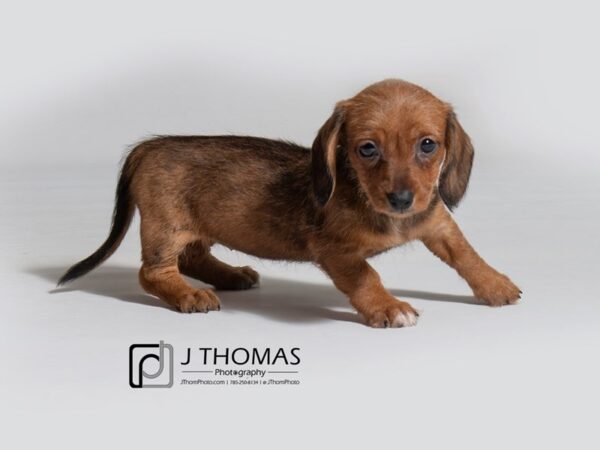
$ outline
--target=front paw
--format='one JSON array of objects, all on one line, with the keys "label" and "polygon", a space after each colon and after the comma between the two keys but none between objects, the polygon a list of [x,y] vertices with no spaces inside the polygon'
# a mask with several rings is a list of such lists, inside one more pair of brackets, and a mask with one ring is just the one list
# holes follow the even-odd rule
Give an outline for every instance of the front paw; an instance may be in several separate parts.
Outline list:
[{"label": "front paw", "polygon": [[359,311],[365,319],[368,326],[375,328],[386,328],[391,327],[396,328],[416,325],[419,314],[409,303],[400,301],[392,297],[391,299],[384,301],[365,309]]},{"label": "front paw", "polygon": [[172,302],[177,309],[181,312],[187,313],[198,312],[206,313],[210,311],[215,311],[220,310],[220,303],[219,299],[211,289],[197,289],[195,290],[191,290],[176,298]]},{"label": "front paw", "polygon": [[474,286],[472,285],[474,296],[483,301],[490,306],[502,306],[517,303],[521,296],[521,291],[507,276],[497,272],[483,277]]}]

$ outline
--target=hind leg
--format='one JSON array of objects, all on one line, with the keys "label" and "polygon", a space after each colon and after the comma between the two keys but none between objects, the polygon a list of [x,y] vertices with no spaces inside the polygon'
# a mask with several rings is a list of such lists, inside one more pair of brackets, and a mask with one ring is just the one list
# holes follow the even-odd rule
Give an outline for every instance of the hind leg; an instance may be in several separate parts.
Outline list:
[{"label": "hind leg", "polygon": [[176,231],[171,233],[165,232],[166,227],[157,228],[147,224],[142,219],[142,253],[143,265],[139,273],[140,284],[149,293],[158,297],[182,312],[206,312],[220,309],[219,299],[211,289],[196,289],[189,285],[180,274],[177,263],[178,257],[188,243],[196,237],[187,231],[180,232]]},{"label": "hind leg", "polygon": [[187,245],[186,249],[179,257],[179,270],[185,275],[195,278],[212,285],[219,290],[242,290],[249,289],[259,281],[259,274],[248,266],[238,267],[231,266],[219,260],[210,253],[209,246],[205,243],[198,241]]}]

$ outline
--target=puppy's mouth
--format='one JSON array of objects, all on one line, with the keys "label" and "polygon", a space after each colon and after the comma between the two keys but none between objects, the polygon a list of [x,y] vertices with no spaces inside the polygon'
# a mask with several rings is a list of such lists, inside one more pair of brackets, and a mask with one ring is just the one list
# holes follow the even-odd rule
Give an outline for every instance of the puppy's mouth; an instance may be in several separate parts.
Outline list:
[{"label": "puppy's mouth", "polygon": [[405,210],[401,210],[389,209],[385,212],[385,214],[394,218],[405,218],[414,215],[417,211],[412,207],[409,208]]},{"label": "puppy's mouth", "polygon": [[376,211],[390,217],[397,219],[406,218],[418,213],[417,209],[413,206],[404,209],[400,209],[394,208],[389,206],[384,203],[383,205],[373,205]]},{"label": "puppy's mouth", "polygon": [[409,205],[402,207],[390,204],[387,198],[385,198],[372,203],[373,208],[378,212],[394,219],[405,219],[420,214],[429,209],[434,199],[428,199],[424,201],[422,198],[415,198],[413,202]]},{"label": "puppy's mouth", "polygon": [[381,201],[377,205],[373,205],[377,211],[395,219],[404,219],[423,214],[432,209],[436,205],[440,197],[435,195],[430,197],[423,197],[415,198],[411,205],[405,208],[398,208]]}]

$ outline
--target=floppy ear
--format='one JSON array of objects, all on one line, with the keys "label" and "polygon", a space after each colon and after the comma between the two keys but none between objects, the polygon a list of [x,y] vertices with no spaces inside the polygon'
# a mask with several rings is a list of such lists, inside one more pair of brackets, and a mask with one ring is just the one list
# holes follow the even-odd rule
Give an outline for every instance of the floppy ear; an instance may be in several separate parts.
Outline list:
[{"label": "floppy ear", "polygon": [[458,121],[455,112],[449,111],[447,120],[445,138],[446,155],[443,168],[440,177],[438,189],[441,197],[447,207],[451,210],[456,207],[464,195],[469,181],[474,154],[474,150],[469,137],[465,132]]},{"label": "floppy ear", "polygon": [[342,103],[338,103],[332,115],[323,125],[320,129],[313,143],[311,157],[313,191],[316,199],[320,206],[324,206],[328,202],[332,195],[335,187],[337,150],[339,143],[341,131],[344,119],[344,107]]}]

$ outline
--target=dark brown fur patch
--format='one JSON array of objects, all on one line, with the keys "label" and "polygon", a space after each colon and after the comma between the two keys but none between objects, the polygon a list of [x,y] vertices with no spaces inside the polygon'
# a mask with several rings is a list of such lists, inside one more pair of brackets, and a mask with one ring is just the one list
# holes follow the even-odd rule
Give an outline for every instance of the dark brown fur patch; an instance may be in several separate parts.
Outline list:
[{"label": "dark brown fur patch", "polygon": [[451,209],[457,206],[465,193],[469,180],[474,157],[474,150],[469,137],[465,132],[458,121],[455,113],[451,111],[448,114],[445,137],[445,143],[447,150],[447,155],[443,170],[440,177],[439,186],[439,192],[446,205]]}]

